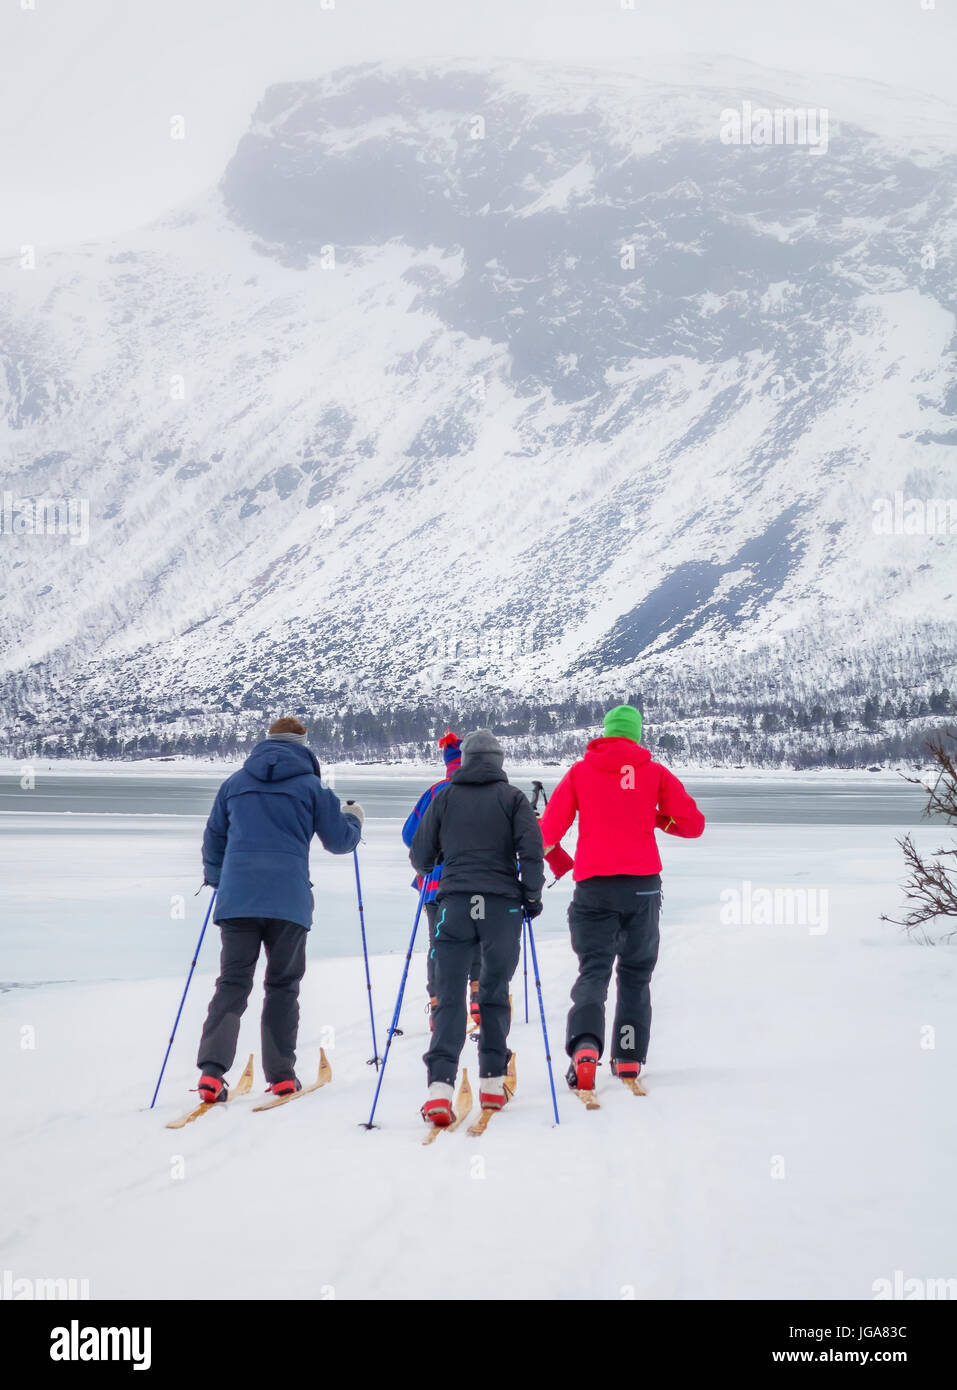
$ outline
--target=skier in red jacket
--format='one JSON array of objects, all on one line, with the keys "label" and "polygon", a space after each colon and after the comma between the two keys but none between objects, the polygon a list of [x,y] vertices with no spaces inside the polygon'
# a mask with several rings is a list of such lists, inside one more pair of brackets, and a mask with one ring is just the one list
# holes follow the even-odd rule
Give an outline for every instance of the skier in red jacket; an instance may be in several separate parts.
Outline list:
[{"label": "skier in red jacket", "polygon": [[[589,742],[584,759],[576,762],[558,785],[540,822],[548,861],[557,878],[573,867],[576,887],[568,915],[572,945],[579,959],[579,976],[571,992],[572,1006],[567,1020],[566,1049],[572,1060],[567,1079],[571,1089],[593,1091],[597,1066],[605,1045],[605,1005],[612,969],[617,958],[617,1005],[612,1036],[611,1073],[635,1083],[647,1055],[651,1018],[650,981],[657,960],[662,867],[655,836],[656,830],[692,839],[703,834],[704,817],[679,780],[640,746],[642,723],[640,711],[627,704],[610,710],[604,720],[605,736]],[[559,843],[578,815],[578,843],[573,861]]]}]

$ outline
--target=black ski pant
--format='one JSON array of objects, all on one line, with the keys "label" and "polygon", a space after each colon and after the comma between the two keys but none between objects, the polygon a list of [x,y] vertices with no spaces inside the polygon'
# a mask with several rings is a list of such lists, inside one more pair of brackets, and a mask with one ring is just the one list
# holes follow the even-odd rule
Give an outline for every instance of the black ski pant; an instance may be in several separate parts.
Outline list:
[{"label": "black ski pant", "polygon": [[222,1077],[234,1063],[241,1019],[246,1009],[261,946],[266,952],[265,994],[261,1023],[262,1060],[266,1079],[270,1084],[295,1077],[296,1048],[299,1020],[299,989],[306,965],[306,928],[297,923],[274,918],[233,918],[220,921],[222,944],[220,973],[209,1009],[199,1047],[198,1064],[203,1072]]},{"label": "black ski pant", "polygon": [[[435,927],[440,911],[436,901],[425,905],[428,924],[427,985],[430,998],[435,998],[437,994],[435,964]],[[481,945],[477,942],[475,946],[469,966],[468,977],[470,983],[478,983],[480,978],[481,962]]]},{"label": "black ski pant", "polygon": [[605,1005],[612,971],[617,958],[617,1003],[610,1046],[612,1060],[646,1061],[651,1021],[650,981],[657,961],[659,944],[660,874],[641,876],[597,876],[578,882],[568,914],[572,946],[579,960],[579,976],[571,992],[572,1007],[567,1019],[566,1050],[570,1056],[581,1041],[589,1037],[597,1043],[600,1056],[605,1050]]},{"label": "black ski pant", "polygon": [[438,1005],[434,1007],[431,1045],[423,1059],[427,1065],[429,1083],[438,1082],[454,1085],[466,1033],[466,982],[477,944],[480,950],[479,1001],[482,1022],[479,1037],[479,1077],[504,1076],[508,1060],[507,1040],[510,1024],[509,985],[519,960],[523,917],[521,901],[501,895],[453,893],[439,899],[434,948]]}]

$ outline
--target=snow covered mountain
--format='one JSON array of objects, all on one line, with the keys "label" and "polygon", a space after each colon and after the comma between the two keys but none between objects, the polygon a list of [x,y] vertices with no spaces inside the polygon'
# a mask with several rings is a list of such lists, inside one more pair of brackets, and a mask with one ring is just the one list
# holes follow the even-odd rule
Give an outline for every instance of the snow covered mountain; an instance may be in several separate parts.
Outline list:
[{"label": "snow covered mountain", "polygon": [[905,135],[830,116],[827,147],[723,143],[724,111],[796,104],[771,75],[751,70],[724,88],[698,66],[667,82],[645,75],[469,64],[399,70],[366,66],[268,90],[215,193],[123,242],[44,252],[0,264],[0,420],[7,529],[22,499],[88,499],[90,538],[0,534],[0,691],[9,728],[13,688],[54,719],[68,709],[95,721],[151,712],[318,705],[344,686],[382,702],[502,686],[528,694],[562,688],[613,689],[654,670],[755,668],[777,683],[823,680],[838,650],[871,687],[928,655],[936,671],[955,658],[953,535],[875,533],[874,500],[956,498],[957,388],[954,377],[956,127],[945,108]]}]

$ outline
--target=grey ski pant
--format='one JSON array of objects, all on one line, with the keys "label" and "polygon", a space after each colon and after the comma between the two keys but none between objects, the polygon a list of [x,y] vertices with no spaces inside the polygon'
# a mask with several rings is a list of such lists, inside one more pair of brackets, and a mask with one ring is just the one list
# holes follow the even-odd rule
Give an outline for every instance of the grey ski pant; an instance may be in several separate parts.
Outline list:
[{"label": "grey ski pant", "polygon": [[[437,902],[425,904],[428,926],[427,985],[430,998],[436,997],[437,993],[435,965],[435,927],[440,911]],[[479,981],[481,966],[481,945],[477,942],[469,965],[468,978],[470,983]]]},{"label": "grey ski pant", "polygon": [[297,923],[271,918],[237,918],[220,921],[222,944],[220,973],[207,1016],[198,1051],[198,1065],[204,1073],[222,1076],[233,1066],[241,1021],[247,1005],[261,946],[266,952],[265,994],[261,1023],[262,1060],[267,1083],[294,1078],[299,1017],[299,989],[306,965],[306,928]]},{"label": "grey ski pant", "polygon": [[579,960],[579,976],[571,992],[572,1007],[567,1018],[566,1050],[571,1056],[580,1040],[592,1037],[603,1054],[605,1038],[605,1006],[612,970],[617,959],[617,1002],[611,1041],[611,1059],[646,1062],[651,1022],[650,982],[658,957],[661,880],[658,874],[645,876],[600,876],[579,881],[568,914],[572,946]]},{"label": "grey ski pant", "polygon": [[427,1066],[429,1083],[440,1082],[454,1085],[466,1033],[466,983],[477,942],[480,948],[479,1002],[482,1022],[479,1038],[479,1077],[504,1076],[508,1059],[507,1039],[510,1025],[509,984],[519,961],[523,915],[521,902],[501,895],[454,893],[440,899],[435,932],[435,966],[438,1003],[434,1010],[431,1046],[423,1058]]}]

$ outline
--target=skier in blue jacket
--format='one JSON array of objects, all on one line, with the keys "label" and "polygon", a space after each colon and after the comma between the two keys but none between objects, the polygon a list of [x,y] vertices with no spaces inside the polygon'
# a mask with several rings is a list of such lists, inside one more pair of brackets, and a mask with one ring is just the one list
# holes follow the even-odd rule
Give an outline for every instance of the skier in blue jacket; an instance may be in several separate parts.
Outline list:
[{"label": "skier in blue jacket", "polygon": [[297,719],[282,718],[271,725],[266,739],[257,744],[241,769],[222,783],[204,832],[203,855],[206,882],[218,888],[214,919],[222,930],[221,968],[199,1046],[200,1099],[209,1103],[227,1099],[225,1075],[234,1061],[241,1018],[247,1004],[261,947],[266,953],[265,995],[261,1025],[263,1063],[269,1090],[280,1096],[301,1089],[295,1070],[299,1015],[298,992],[305,969],[306,936],[312,922],[314,904],[309,875],[309,848],[314,833],[331,854],[351,853],[360,840],[363,809],[350,801],[343,812],[336,794],[322,785],[319,762],[306,745],[306,729]]},{"label": "skier in blue jacket", "polygon": [[[416,832],[426,811],[434,799],[448,787],[451,779],[461,766],[461,738],[455,733],[448,729],[439,741],[446,767],[446,777],[429,788],[421,795],[403,827],[402,836],[405,845],[410,848]],[[428,923],[427,985],[430,1003],[430,1013],[437,1007],[438,999],[435,972],[435,931],[438,914],[436,899],[443,870],[443,863],[439,863],[429,872],[424,905]],[[480,1013],[478,995],[481,964],[481,946],[477,944],[469,971],[469,1012],[475,1027],[480,1027]],[[416,892],[421,892],[423,879],[417,876],[412,882]]]}]

